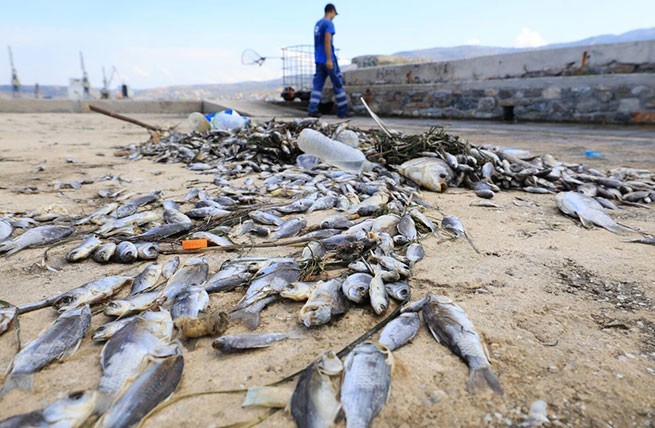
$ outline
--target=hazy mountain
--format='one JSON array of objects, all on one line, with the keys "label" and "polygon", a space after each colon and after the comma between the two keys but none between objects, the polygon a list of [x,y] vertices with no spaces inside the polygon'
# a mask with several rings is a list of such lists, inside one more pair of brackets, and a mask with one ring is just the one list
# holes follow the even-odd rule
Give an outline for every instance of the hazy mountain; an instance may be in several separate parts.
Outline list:
[{"label": "hazy mountain", "polygon": [[134,97],[140,99],[167,99],[188,100],[228,98],[235,99],[261,99],[270,96],[279,97],[282,86],[282,79],[275,79],[267,81],[254,81],[225,84],[197,85],[185,85],[164,87],[139,90],[135,90]]},{"label": "hazy mountain", "polygon": [[[39,89],[40,97],[43,98],[58,98],[67,97],[68,87],[59,85],[40,85]],[[34,85],[22,85],[20,89],[20,94],[22,98],[34,98]],[[12,94],[12,89],[11,85],[0,85],[0,98],[5,98],[3,99],[11,98]]]},{"label": "hazy mountain", "polygon": [[404,51],[395,53],[394,55],[416,58],[424,58],[436,61],[449,61],[484,56],[495,55],[539,49],[538,50],[590,45],[627,42],[649,40],[655,40],[655,27],[651,28],[630,31],[619,35],[604,35],[596,36],[581,40],[571,42],[552,44],[536,48],[509,48],[489,46],[468,45],[452,47],[438,47],[427,49]]}]

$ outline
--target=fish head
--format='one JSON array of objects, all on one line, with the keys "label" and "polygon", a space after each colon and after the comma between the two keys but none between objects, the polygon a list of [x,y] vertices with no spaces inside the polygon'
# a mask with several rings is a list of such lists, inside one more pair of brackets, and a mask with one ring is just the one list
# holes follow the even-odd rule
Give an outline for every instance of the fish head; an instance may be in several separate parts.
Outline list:
[{"label": "fish head", "polygon": [[302,300],[306,300],[311,292],[312,288],[310,284],[302,282],[293,282],[288,284],[281,290],[280,295],[282,297],[287,298],[298,301]]},{"label": "fish head", "polygon": [[168,339],[172,338],[174,325],[170,312],[166,310],[161,310],[159,311],[149,311],[142,313],[139,317],[146,321],[148,330],[156,336],[163,339]]},{"label": "fish head", "polygon": [[373,309],[375,310],[376,314],[380,314],[386,311],[388,306],[388,304],[382,301],[381,301],[374,304],[372,302]]},{"label": "fish head", "polygon": [[330,376],[335,376],[342,372],[344,367],[342,362],[336,354],[335,352],[330,350],[323,354],[319,359],[317,367],[320,373]]},{"label": "fish head", "polygon": [[50,426],[79,426],[93,414],[97,411],[100,400],[100,392],[93,390],[86,391],[77,391],[68,394],[63,398],[54,402],[43,410],[43,416]]},{"label": "fish head", "polygon": [[330,321],[332,311],[330,305],[326,304],[307,304],[300,310],[300,319],[303,324],[308,328],[315,326],[326,324]]},{"label": "fish head", "polygon": [[121,300],[115,300],[108,303],[104,310],[104,314],[107,316],[120,316],[124,314],[129,311],[130,307],[129,301]]},{"label": "fish head", "polygon": [[58,312],[62,313],[71,308],[78,306],[81,302],[81,294],[75,290],[65,293],[60,296],[54,301],[52,305]]}]

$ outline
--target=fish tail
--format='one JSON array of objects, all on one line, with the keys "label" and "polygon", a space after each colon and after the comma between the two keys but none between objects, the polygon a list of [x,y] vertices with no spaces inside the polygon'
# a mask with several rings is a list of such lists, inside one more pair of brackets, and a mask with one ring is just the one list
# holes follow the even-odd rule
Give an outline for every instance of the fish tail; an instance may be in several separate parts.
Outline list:
[{"label": "fish tail", "polygon": [[32,389],[33,381],[33,374],[25,374],[16,376],[10,375],[6,381],[3,387],[0,391],[0,397],[3,396],[12,390],[16,388],[28,391]]},{"label": "fish tail", "polygon": [[240,321],[244,323],[247,328],[251,330],[255,330],[258,326],[260,322],[260,316],[259,312],[249,312],[245,310],[237,310],[231,314],[231,319],[235,321]]},{"label": "fish tail", "polygon": [[17,252],[21,249],[16,243],[17,242],[9,241],[8,242],[4,242],[0,243],[0,253],[7,253],[5,254],[7,257]]},{"label": "fish tail", "polygon": [[504,394],[503,389],[498,379],[489,366],[480,368],[471,369],[468,384],[468,389],[470,393],[474,393],[483,389],[488,386],[496,393],[500,395]]}]

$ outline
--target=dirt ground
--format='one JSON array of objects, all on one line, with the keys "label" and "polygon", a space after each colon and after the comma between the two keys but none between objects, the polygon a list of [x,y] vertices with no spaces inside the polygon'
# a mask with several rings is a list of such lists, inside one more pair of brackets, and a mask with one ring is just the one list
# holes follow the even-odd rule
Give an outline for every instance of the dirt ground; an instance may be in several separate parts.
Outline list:
[{"label": "dirt ground", "polygon": [[[450,189],[446,194],[424,193],[424,197],[443,212],[460,218],[481,251],[479,255],[463,240],[441,243],[434,237],[423,241],[427,257],[416,266],[411,282],[413,299],[429,293],[447,294],[464,308],[486,343],[493,367],[506,391],[502,398],[489,392],[471,395],[466,392],[467,367],[422,329],[412,343],[396,351],[390,400],[372,426],[376,427],[479,426],[521,426],[532,402],[539,399],[548,402],[548,413],[553,425],[592,427],[643,427],[655,424],[655,274],[655,247],[624,242],[622,238],[601,229],[586,230],[557,211],[553,196],[501,191],[493,200],[501,209],[470,206],[477,199],[470,190]],[[139,193],[160,189],[166,198],[181,198],[189,187],[200,187],[213,194],[212,176],[194,173],[179,165],[156,164],[147,159],[134,162],[113,156],[115,147],[145,141],[149,135],[141,128],[96,114],[0,114],[0,212],[39,210],[64,210],[70,213],[92,213],[101,203],[96,192],[111,185]],[[211,348],[209,337],[186,344],[184,374],[177,394],[261,385],[273,382],[307,365],[325,350],[342,348],[379,321],[369,309],[353,309],[332,324],[307,331],[301,340],[290,340],[262,350],[224,357]],[[650,129],[456,122],[445,122],[446,129],[475,143],[527,148],[536,153],[552,153],[558,160],[587,163],[601,169],[624,165],[655,170],[655,134]],[[99,265],[91,261],[68,265],[62,257],[74,242],[49,251],[48,264],[59,272],[41,269],[43,249],[27,250],[0,260],[0,299],[21,304],[56,294],[108,274],[139,272],[143,265]],[[13,391],[0,400],[0,419],[40,408],[68,391],[95,388],[100,376],[99,355],[102,347],[86,336],[78,352],[61,364],[52,364],[35,375],[33,392]],[[240,408],[244,393],[196,397],[175,404],[152,418],[145,426],[222,426],[263,414],[265,410]],[[264,310],[259,332],[291,331],[299,328],[297,318],[301,303],[281,302]],[[53,309],[45,309],[20,316],[22,341],[28,342],[57,317]],[[612,215],[621,222],[655,234],[654,210],[627,207]],[[9,366],[17,348],[14,333],[0,335],[0,367]],[[137,115],[138,119],[162,126],[184,123],[185,117]],[[423,130],[434,122],[390,120],[392,126],[407,132]],[[294,426],[288,413],[280,411],[259,426],[280,427]],[[96,180],[78,190],[54,190],[53,183],[71,180]],[[240,298],[238,291],[212,297],[227,309]],[[211,252],[210,273],[233,254]],[[250,106],[262,120],[289,115],[288,111],[270,113]],[[287,254],[292,250],[278,249],[249,253],[267,256]],[[120,176],[130,182],[97,181],[105,175]],[[365,128],[374,126],[368,119],[355,119],[353,124]],[[16,193],[23,186],[36,186],[37,194]],[[93,318],[92,329],[102,324],[107,318],[100,314]],[[602,153],[601,158],[584,158],[587,149]],[[229,333],[246,331],[242,325],[234,324]],[[442,215],[433,210],[429,215],[438,220]]]}]

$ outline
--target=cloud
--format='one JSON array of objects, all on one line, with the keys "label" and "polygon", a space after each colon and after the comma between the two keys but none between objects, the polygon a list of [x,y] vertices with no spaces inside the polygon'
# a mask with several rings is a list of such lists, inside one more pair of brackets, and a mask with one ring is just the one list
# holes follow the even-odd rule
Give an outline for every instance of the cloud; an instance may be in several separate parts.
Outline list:
[{"label": "cloud", "polygon": [[133,65],[132,67],[132,71],[137,75],[143,77],[149,77],[150,75],[151,74],[139,66],[137,65]]},{"label": "cloud", "polygon": [[536,47],[542,46],[547,44],[544,38],[537,32],[527,27],[523,27],[520,33],[515,37],[514,42],[515,47],[521,48]]},{"label": "cloud", "polygon": [[481,43],[480,39],[476,38],[473,38],[466,41],[466,45],[481,45]]}]

